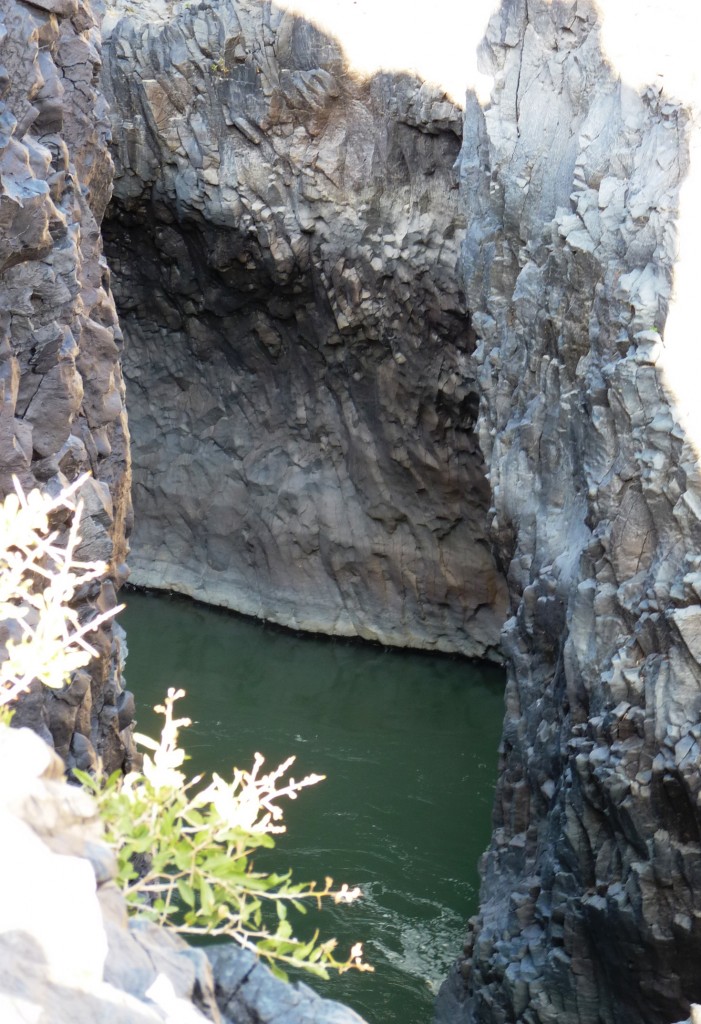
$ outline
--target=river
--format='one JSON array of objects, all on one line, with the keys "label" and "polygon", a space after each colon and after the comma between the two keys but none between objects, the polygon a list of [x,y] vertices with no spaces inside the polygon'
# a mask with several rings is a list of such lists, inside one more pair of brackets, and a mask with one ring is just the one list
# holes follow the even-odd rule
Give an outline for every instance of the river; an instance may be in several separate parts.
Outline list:
[{"label": "river", "polygon": [[306,791],[285,809],[288,832],[277,839],[275,870],[291,868],[299,881],[332,875],[336,881],[362,886],[364,898],[354,905],[310,913],[299,930],[303,932],[311,916],[325,938],[336,934],[342,951],[361,939],[375,974],[349,973],[325,983],[306,976],[302,979],[328,997],[348,1003],[372,1024],[430,1024],[434,993],[462,945],[467,917],[476,911],[478,858],[488,842],[503,705],[504,673],[496,667],[462,660],[292,633],[182,599],[129,591],[120,620],[128,635],[127,683],[137,697],[138,730],[155,735],[161,730],[151,706],[161,701],[169,685],[188,691],[179,709],[194,720],[182,740],[191,757],[188,773],[216,771],[229,776],[232,765],[249,768],[255,751],[265,754],[270,768],[290,754],[296,755],[295,778],[314,771],[327,775],[326,781]]}]

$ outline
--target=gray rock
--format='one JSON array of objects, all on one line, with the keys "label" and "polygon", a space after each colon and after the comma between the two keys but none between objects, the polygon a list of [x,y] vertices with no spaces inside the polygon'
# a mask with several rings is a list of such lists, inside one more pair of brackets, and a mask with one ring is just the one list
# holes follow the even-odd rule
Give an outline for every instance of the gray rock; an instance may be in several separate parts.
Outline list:
[{"label": "gray rock", "polygon": [[376,639],[388,643],[498,658],[498,634],[506,612],[506,591],[483,528],[490,499],[474,428],[477,395],[469,358],[475,337],[455,269],[465,226],[452,166],[459,151],[462,113],[440,90],[407,75],[380,74],[365,82],[349,74],[339,42],[276,5],[245,0],[169,5],[153,2],[115,6],[105,19],[103,84],[111,104],[116,178],[104,233],[123,327],[134,460],[136,522],[130,562],[133,583],[169,589],[297,628]]},{"label": "gray rock", "polygon": [[[98,228],[109,197],[112,167],[107,147],[108,124],[103,100],[95,84],[99,58],[99,34],[89,7],[78,0],[26,4],[15,0],[0,0],[0,36],[2,44],[0,127],[0,498],[10,492],[15,474],[26,491],[39,484],[53,493],[88,470],[94,475],[81,490],[86,506],[80,557],[107,559],[116,586],[122,581],[130,503],[129,449],[120,362],[121,340]],[[89,687],[83,673],[63,695],[37,689],[17,708],[16,725],[30,725],[71,761],[71,748],[99,754],[110,771],[130,756],[129,731],[120,734],[109,710],[120,687],[118,634],[108,627],[98,635],[99,659],[91,666]],[[99,608],[100,585],[82,596],[82,613],[87,617]]]},{"label": "gray rock", "polygon": [[638,90],[620,79],[602,51],[597,5],[506,0],[490,23],[481,55],[496,80],[488,109],[469,100],[459,169],[467,229],[461,268],[478,341],[473,362],[480,390],[479,435],[492,489],[491,535],[506,567],[514,613],[502,632],[509,678],[492,843],[483,861],[481,905],[460,960],[439,999],[438,1020],[575,1024],[658,1024],[683,1017],[700,994],[701,906],[698,746],[701,688],[696,577],[701,541],[698,462],[665,371],[665,330],[675,266],[680,186],[689,170],[690,113],[658,84]]},{"label": "gray rock", "polygon": [[103,844],[103,828],[90,795],[64,781],[62,762],[46,743],[29,730],[1,728],[0,733],[0,821],[3,839],[0,849],[0,864],[6,881],[0,918],[0,1018],[4,1024],[17,1024],[29,1020],[42,1024],[162,1024],[219,1024],[220,1016],[215,1003],[211,971],[204,955],[188,947],[179,937],[157,927],[127,920],[125,903],[114,882],[116,863],[111,850]]},{"label": "gray rock", "polygon": [[286,1024],[364,1024],[363,1020],[351,1009],[337,1002],[323,998],[301,982],[292,984],[279,980],[250,952],[231,943],[207,948],[206,952],[214,973],[216,997],[225,1024],[270,1024],[277,1020],[284,1020]]}]

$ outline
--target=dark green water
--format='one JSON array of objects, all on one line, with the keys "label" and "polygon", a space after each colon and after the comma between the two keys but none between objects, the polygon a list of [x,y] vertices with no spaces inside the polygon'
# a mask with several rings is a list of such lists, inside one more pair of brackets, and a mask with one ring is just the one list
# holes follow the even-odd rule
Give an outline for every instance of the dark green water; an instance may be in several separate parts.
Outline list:
[{"label": "dark green water", "polygon": [[290,754],[296,754],[295,778],[313,771],[327,775],[327,781],[307,790],[286,809],[287,834],[279,837],[274,855],[276,871],[292,867],[297,880],[333,878],[363,888],[364,900],[303,918],[300,934],[317,925],[325,938],[335,934],[345,952],[356,939],[364,942],[366,959],[375,966],[375,974],[348,973],[327,983],[303,978],[324,995],[347,1002],[372,1024],[429,1024],[436,989],[462,945],[466,919],[476,910],[478,858],[488,842],[498,743],[503,713],[503,672],[488,665],[292,634],[179,599],[128,592],[121,621],[128,634],[127,680],[137,699],[139,730],[156,736],[161,730],[151,707],[162,700],[169,685],[188,691],[179,708],[195,722],[183,737],[192,773],[215,770],[228,777],[233,764],[249,768],[255,750],[265,754],[270,768]]}]

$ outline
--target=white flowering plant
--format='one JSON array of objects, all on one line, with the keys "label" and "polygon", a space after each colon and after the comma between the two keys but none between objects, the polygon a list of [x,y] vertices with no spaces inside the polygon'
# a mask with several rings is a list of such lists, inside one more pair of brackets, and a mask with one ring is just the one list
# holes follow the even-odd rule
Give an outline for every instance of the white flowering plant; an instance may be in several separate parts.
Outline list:
[{"label": "white flowering plant", "polygon": [[251,772],[234,768],[231,783],[215,773],[207,785],[199,775],[188,782],[180,769],[186,757],[178,742],[179,730],[191,724],[189,719],[174,717],[174,705],[185,691],[170,689],[163,705],[154,709],[165,716],[160,742],[137,733],[135,739],[147,749],[142,771],[100,779],[75,771],[80,781],[94,793],[107,828],[107,838],[117,853],[119,882],[132,914],[168,925],[186,936],[226,936],[259,954],[277,975],[285,978],[285,968],[300,968],[326,979],[329,971],[372,970],[364,961],[361,943],[354,944],[345,960],[335,958],[336,939],[320,942],[317,933],[308,941],[297,939],[287,913],[290,908],[305,914],[308,902],[319,905],[326,899],[348,904],[360,896],[360,890],[343,885],[335,890],[331,877],[320,888],[314,883],[293,883],[289,872],[282,875],[255,870],[251,857],[258,849],[274,847],[274,835],[285,831],[280,799],[295,799],[301,790],[322,781],[323,776],[309,775],[299,781],[287,776],[295,758],[290,758],[273,771],[263,773],[264,757],[256,754]]},{"label": "white flowering plant", "polygon": [[[115,608],[82,622],[78,612],[71,604],[76,592],[86,584],[103,576],[108,571],[105,562],[82,561],[75,556],[80,541],[79,528],[84,503],[74,497],[86,479],[85,474],[54,498],[36,489],[25,495],[19,481],[14,477],[15,492],[8,495],[0,507],[0,712],[0,720],[11,717],[10,703],[36,679],[53,688],[61,688],[69,681],[71,673],[87,664],[97,654],[85,638],[120,609]],[[72,521],[67,533],[51,528],[51,517],[60,512],[69,514]]]},{"label": "white flowering plant", "polygon": [[[189,935],[228,936],[265,959],[276,974],[284,976],[284,967],[299,967],[325,978],[330,969],[370,971],[358,942],[343,961],[335,957],[336,940],[297,940],[287,916],[289,907],[304,913],[309,902],[319,905],[325,899],[348,904],[361,894],[345,885],[335,890],[329,877],[323,885],[293,883],[289,873],[281,875],[256,871],[250,858],[258,849],[274,847],[274,835],[285,831],[279,800],[296,798],[301,790],[322,780],[323,776],[310,775],[298,781],[287,775],[295,758],[289,759],[272,772],[262,773],[264,759],[257,754],[251,772],[234,769],[231,783],[215,774],[207,786],[200,777],[187,781],[181,769],[187,755],[178,745],[179,730],[191,722],[174,716],[173,707],[184,691],[170,690],[163,706],[156,709],[165,716],[160,742],[136,733],[135,739],[146,748],[142,771],[93,777],[74,768],[74,775],[94,795],[118,864],[117,879],[132,913]],[[83,505],[75,496],[87,477],[83,476],[54,498],[36,489],[25,495],[18,481],[0,508],[0,725],[10,722],[12,702],[36,680],[52,688],[63,688],[74,671],[87,665],[96,653],[85,637],[121,609],[115,608],[87,619],[72,604],[81,588],[105,575],[108,567],[102,562],[81,560],[76,556]],[[54,517],[70,524],[60,530],[52,527]]]}]

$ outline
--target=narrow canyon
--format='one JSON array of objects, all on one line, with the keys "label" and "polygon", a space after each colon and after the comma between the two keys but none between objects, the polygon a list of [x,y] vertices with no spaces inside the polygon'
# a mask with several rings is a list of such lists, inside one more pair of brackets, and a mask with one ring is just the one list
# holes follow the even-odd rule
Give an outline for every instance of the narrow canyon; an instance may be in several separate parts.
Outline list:
[{"label": "narrow canyon", "polygon": [[[176,592],[293,628],[501,662],[508,677],[492,840],[483,860],[480,907],[437,1003],[438,1024],[675,1024],[701,999],[701,490],[695,360],[700,91],[692,43],[700,16],[677,1],[502,0],[480,26],[479,66],[487,92],[464,71],[464,98],[413,68],[355,69],[339,34],[301,9],[267,0],[149,0],[90,6],[82,0],[2,0],[1,214],[0,488],[8,493],[12,476],[56,490],[88,468],[84,554],[109,561],[109,576],[80,596],[86,615],[114,604],[129,567],[135,584]],[[99,662],[61,693],[29,692],[16,715],[49,742],[70,768],[131,763],[133,700],[123,684],[121,629],[104,627],[98,636]]]}]

